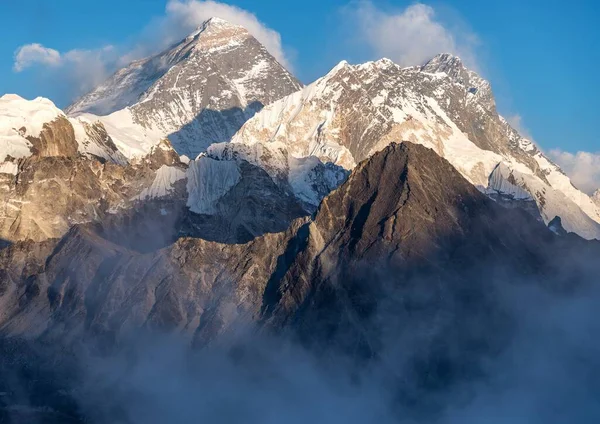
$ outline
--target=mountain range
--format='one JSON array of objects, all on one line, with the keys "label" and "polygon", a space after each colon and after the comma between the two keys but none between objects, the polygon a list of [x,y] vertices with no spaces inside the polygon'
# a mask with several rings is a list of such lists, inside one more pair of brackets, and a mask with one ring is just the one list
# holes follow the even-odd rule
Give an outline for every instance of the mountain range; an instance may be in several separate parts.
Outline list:
[{"label": "mountain range", "polygon": [[[518,326],[497,296],[499,281],[535,281],[535,287],[554,292],[573,291],[587,284],[581,263],[593,263],[600,251],[600,191],[590,197],[575,187],[557,165],[498,114],[490,84],[451,54],[440,54],[420,66],[402,67],[387,59],[355,65],[343,61],[314,83],[304,86],[244,28],[213,17],[183,40],[157,55],[131,63],[62,112],[48,99],[26,100],[12,93],[0,97],[0,347],[4,353],[0,377],[19,369],[26,389],[18,392],[0,382],[0,421],[35,419],[55,422],[84,422],[105,407],[99,404],[90,411],[77,405],[75,369],[65,355],[84,342],[103,352],[113,352],[143,331],[174,334],[201,350],[234,338],[242,330],[291,338],[312,353],[343,356],[360,367],[403,356],[388,341],[406,336],[420,347],[392,372],[391,391],[403,406],[426,407],[432,395],[482,375],[481,363],[506,348]],[[408,383],[404,371],[414,374]]]}]

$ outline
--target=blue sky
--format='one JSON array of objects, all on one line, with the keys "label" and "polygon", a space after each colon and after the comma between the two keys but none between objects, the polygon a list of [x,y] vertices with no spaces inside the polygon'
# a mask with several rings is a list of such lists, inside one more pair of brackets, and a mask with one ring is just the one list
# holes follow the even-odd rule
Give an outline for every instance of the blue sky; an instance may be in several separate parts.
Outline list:
[{"label": "blue sky", "polygon": [[[492,82],[500,111],[534,138],[544,150],[559,149],[572,152],[583,151],[600,152],[600,136],[597,128],[598,114],[600,55],[600,7],[596,1],[576,0],[572,2],[507,0],[499,1],[451,0],[444,2],[425,2],[435,14],[431,18],[453,37],[458,52],[465,52],[481,73]],[[0,3],[2,22],[0,36],[0,93],[15,92],[29,98],[41,95],[50,98],[63,108],[81,89],[80,79],[88,75],[75,75],[74,65],[62,73],[45,65],[35,65],[16,73],[13,68],[15,51],[22,45],[37,43],[62,53],[75,49],[94,51],[110,44],[120,54],[142,43],[146,48],[162,34],[157,29],[164,23],[166,0],[104,0],[100,2],[83,2],[79,0],[21,0]],[[284,51],[298,77],[307,83],[322,75],[343,58],[355,62],[375,59],[387,52],[401,55],[394,32],[376,36],[364,32],[378,30],[363,25],[360,8],[368,4],[371,17],[377,21],[400,15],[415,2],[396,1],[308,0],[298,1],[264,0],[232,0],[226,2],[253,13],[266,26],[280,34]]]}]

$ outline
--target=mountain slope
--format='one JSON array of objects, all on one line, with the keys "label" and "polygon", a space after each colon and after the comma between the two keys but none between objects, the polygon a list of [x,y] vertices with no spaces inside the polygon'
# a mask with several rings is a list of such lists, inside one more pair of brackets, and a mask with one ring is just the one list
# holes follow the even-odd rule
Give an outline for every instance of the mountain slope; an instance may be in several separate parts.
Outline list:
[{"label": "mountain slope", "polygon": [[263,46],[243,28],[213,17],[184,40],[158,55],[138,61],[119,71],[106,82],[70,106],[66,111],[72,115],[84,115],[87,120],[104,122],[110,134],[124,154],[130,158],[147,152],[148,147],[167,136],[179,154],[194,158],[211,144],[229,140],[245,121],[264,106],[300,89],[301,84],[271,56]]},{"label": "mountain slope", "polygon": [[[69,109],[71,116],[67,116],[48,100],[39,98],[30,102],[12,94],[0,98],[0,193],[3,203],[0,213],[0,238],[12,242],[28,239],[39,241],[64,235],[72,225],[91,222],[139,219],[145,212],[160,221],[160,210],[165,224],[172,227],[160,232],[168,240],[184,233],[230,242],[246,241],[257,235],[285,229],[292,219],[307,213],[293,196],[287,183],[266,182],[259,170],[240,161],[231,162],[232,167],[242,169],[243,182],[213,194],[210,180],[219,177],[205,172],[199,184],[193,170],[207,169],[192,161],[188,169],[186,157],[181,163],[166,137],[172,139],[186,154],[194,157],[211,142],[227,140],[264,103],[273,101],[300,88],[299,83],[244,29],[219,19],[211,19],[183,41],[158,55],[135,63],[115,74],[108,82],[80,100]],[[97,116],[87,112],[115,112],[105,116]],[[239,208],[240,203],[248,202],[253,208]],[[263,219],[256,219],[251,213],[258,213]],[[198,189],[205,190],[199,198]],[[190,193],[185,192],[189,181]]]},{"label": "mountain slope", "polygon": [[[58,337],[100,334],[114,340],[143,325],[155,325],[183,332],[200,344],[230,330],[235,323],[259,320],[277,328],[293,324],[296,314],[342,313],[338,308],[322,309],[314,297],[335,281],[341,285],[361,263],[377,264],[373,271],[383,271],[392,264],[401,275],[432,274],[448,280],[463,279],[484,264],[505,267],[521,273],[551,273],[562,266],[562,260],[552,255],[571,239],[558,237],[529,215],[516,209],[505,209],[479,192],[449,164],[432,151],[421,146],[406,143],[401,145],[393,144],[361,163],[343,185],[325,198],[313,220],[299,219],[285,232],[264,235],[244,244],[220,244],[199,239],[183,238],[163,249],[141,253],[130,249],[120,240],[109,241],[95,226],[76,226],[48,253],[47,249],[34,249],[31,244],[17,243],[3,251],[1,262],[6,272],[0,275],[6,288],[0,297],[5,315],[0,325],[5,332],[16,335],[32,332],[40,334],[46,331]],[[317,332],[324,326],[307,318],[297,321]],[[335,302],[343,301],[342,293],[337,293]],[[118,233],[128,234],[126,225]]]},{"label": "mountain slope", "polygon": [[159,143],[138,163],[130,164],[117,148],[101,123],[91,123],[75,118],[69,118],[50,101],[42,98],[29,101],[15,95],[4,95],[0,100],[0,239],[12,242],[29,239],[39,241],[63,236],[73,225],[87,222],[104,220],[110,215],[134,205],[137,196],[152,184],[160,167],[174,165],[183,168],[183,164],[167,142]]},{"label": "mountain slope", "polygon": [[523,187],[535,200],[543,218],[547,222],[554,218],[553,212],[567,208],[570,216],[564,219],[564,227],[587,238],[600,238],[600,210],[589,197],[572,186],[568,178],[529,141],[521,137],[497,112],[489,83],[464,67],[459,59],[450,55],[440,55],[421,67],[402,68],[387,59],[354,66],[343,61],[324,77],[304,89],[270,105],[245,124],[231,141],[247,145],[262,144],[284,146],[296,158],[315,156],[325,163],[332,162],[348,169],[394,141],[406,140],[426,145],[451,162],[470,182],[484,190],[489,186],[489,177],[500,162],[512,170],[531,177],[535,183]]},{"label": "mountain slope", "polygon": [[[142,254],[105,238],[96,226],[75,226],[61,241],[18,242],[0,252],[0,328],[3,334],[37,340],[61,353],[43,362],[37,360],[25,366],[72,371],[78,358],[64,355],[73,343],[93,346],[94,352],[118,345],[147,330],[153,334],[178,333],[198,347],[233,339],[236,354],[245,352],[244,342],[236,336],[254,328],[270,333],[295,334],[304,345],[323,354],[324,366],[341,356],[360,369],[382,368],[384,389],[402,406],[402,418],[422,405],[429,414],[437,411],[436,395],[482,376],[487,360],[509,348],[519,322],[503,306],[501,293],[521,285],[572,292],[585,281],[578,260],[586,263],[600,254],[600,243],[586,241],[574,235],[556,235],[520,209],[505,209],[481,193],[442,157],[422,146],[407,143],[390,145],[359,164],[345,183],[324,199],[314,218],[296,220],[286,232],[261,236],[245,244],[223,244],[185,237],[167,247]],[[34,404],[62,409],[70,406],[52,396],[36,396]],[[73,393],[72,387],[58,386],[48,393]],[[535,310],[537,300],[530,297],[526,308]],[[23,358],[21,350],[15,347],[8,353]]]}]

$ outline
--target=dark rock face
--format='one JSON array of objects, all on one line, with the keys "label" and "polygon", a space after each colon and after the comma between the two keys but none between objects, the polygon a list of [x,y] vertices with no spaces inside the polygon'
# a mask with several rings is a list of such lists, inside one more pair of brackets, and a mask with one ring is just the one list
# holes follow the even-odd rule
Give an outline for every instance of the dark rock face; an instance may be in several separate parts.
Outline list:
[{"label": "dark rock face", "polygon": [[[452,292],[454,283],[457,291],[464,291],[479,299],[485,286],[478,281],[487,266],[518,270],[524,274],[541,272],[545,260],[544,253],[554,242],[552,235],[537,221],[521,210],[504,209],[478,191],[444,160],[428,149],[407,143],[400,145],[393,144],[359,165],[346,183],[324,200],[306,236],[305,245],[287,271],[270,282],[272,296],[263,304],[264,319],[277,325],[299,324],[307,334],[313,334],[323,321],[335,323],[334,328],[365,322],[369,310],[374,311],[383,292],[397,293],[423,281],[436,282],[432,289]],[[357,344],[378,345],[372,340],[353,339]],[[354,329],[344,328],[342,333],[359,333]],[[364,337],[371,337],[378,332],[366,331]],[[339,303],[345,298],[351,304]]]},{"label": "dark rock face", "polygon": [[[298,327],[301,333],[325,335],[344,327],[343,332],[356,333],[353,323],[363,323],[382,291],[389,289],[380,282],[390,283],[393,291],[407,286],[418,277],[441,284],[442,290],[453,290],[453,285],[468,298],[479,298],[486,286],[474,282],[472,277],[481,278],[486,266],[515,270],[522,276],[559,270],[562,263],[549,260],[545,252],[568,248],[571,241],[557,238],[542,224],[522,211],[502,208],[473,187],[449,164],[429,149],[406,143],[390,146],[359,165],[347,182],[325,199],[312,220],[299,219],[286,232],[261,236],[246,244],[228,245],[184,237],[165,249],[141,253],[101,236],[105,230],[93,227],[76,226],[57,244],[52,254],[25,251],[24,245],[16,244],[2,251],[4,268],[10,270],[3,277],[13,287],[3,295],[9,312],[1,327],[10,334],[45,333],[68,338],[84,334],[102,334],[114,341],[138,327],[153,324],[182,332],[201,344],[232,327],[237,321],[255,321],[272,328]],[[36,266],[26,266],[23,256],[37,258]],[[335,322],[334,328],[327,328],[322,322]]]},{"label": "dark rock face", "polygon": [[240,161],[240,181],[221,198],[217,202],[216,213],[209,215],[200,215],[188,211],[185,216],[181,231],[186,235],[223,243],[245,243],[266,233],[281,232],[287,230],[291,222],[296,219],[309,215],[293,194],[276,184],[264,170],[244,161]]},{"label": "dark rock face", "polygon": [[548,224],[548,227],[551,231],[560,236],[565,236],[569,233],[563,228],[561,218],[557,216]]}]

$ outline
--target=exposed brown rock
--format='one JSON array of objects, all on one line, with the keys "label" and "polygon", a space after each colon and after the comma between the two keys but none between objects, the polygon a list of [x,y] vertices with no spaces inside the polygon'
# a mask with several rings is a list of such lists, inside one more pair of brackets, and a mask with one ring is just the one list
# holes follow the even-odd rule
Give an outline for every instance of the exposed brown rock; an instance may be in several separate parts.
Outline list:
[{"label": "exposed brown rock", "polygon": [[44,124],[42,131],[38,137],[28,136],[27,139],[32,145],[31,149],[34,156],[41,157],[59,157],[76,158],[78,154],[78,144],[72,126],[66,117],[61,116],[49,123]]}]

